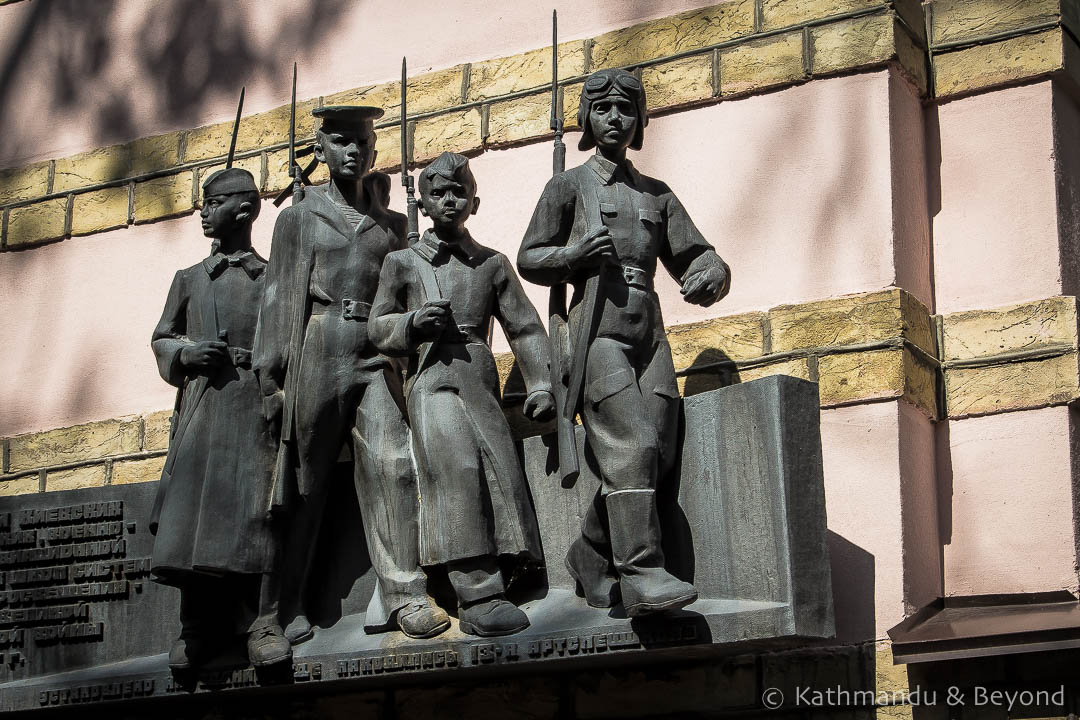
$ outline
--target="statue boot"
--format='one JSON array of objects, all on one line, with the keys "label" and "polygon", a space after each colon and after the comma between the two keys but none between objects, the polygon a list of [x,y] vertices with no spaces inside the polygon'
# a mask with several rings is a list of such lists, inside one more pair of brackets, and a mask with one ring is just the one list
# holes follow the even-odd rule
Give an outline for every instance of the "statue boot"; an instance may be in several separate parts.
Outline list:
[{"label": "statue boot", "polygon": [[168,655],[168,664],[170,669],[178,671],[188,670],[203,664],[212,657],[218,646],[197,635],[182,634],[173,644]]},{"label": "statue boot", "polygon": [[525,629],[531,624],[525,612],[501,596],[470,603],[459,605],[459,624],[462,632],[483,637],[509,635]]},{"label": "statue boot", "polygon": [[397,620],[399,628],[406,636],[416,639],[430,638],[440,634],[450,627],[450,618],[443,609],[432,603],[428,598],[421,602],[416,602],[401,608],[398,612]]},{"label": "statue boot", "polygon": [[683,607],[695,601],[699,594],[694,586],[676,578],[665,570],[663,553],[661,547],[661,534],[654,490],[635,489],[611,492],[605,498],[609,519],[609,530],[614,562],[619,574],[623,605],[629,617],[636,617]]},{"label": "statue boot", "polygon": [[247,643],[248,658],[254,667],[263,667],[292,660],[292,654],[290,642],[286,638],[279,624],[273,623],[249,632]]},{"label": "statue boot", "polygon": [[619,602],[619,587],[615,567],[611,561],[610,546],[606,531],[607,515],[603,499],[598,493],[589,507],[582,521],[581,534],[571,545],[565,559],[565,564],[570,575],[574,579],[589,605],[598,608],[610,608]]},{"label": "statue boot", "polygon": [[304,613],[295,617],[286,627],[284,631],[284,635],[289,642],[294,645],[302,643],[312,638],[314,634],[314,628]]}]

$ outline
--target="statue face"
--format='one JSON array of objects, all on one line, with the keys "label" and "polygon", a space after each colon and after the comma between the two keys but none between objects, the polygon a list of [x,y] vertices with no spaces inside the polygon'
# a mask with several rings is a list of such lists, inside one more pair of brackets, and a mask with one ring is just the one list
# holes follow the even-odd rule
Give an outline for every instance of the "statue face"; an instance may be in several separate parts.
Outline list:
[{"label": "statue face", "polygon": [[318,160],[326,164],[331,176],[338,179],[358,180],[370,170],[374,159],[374,135],[365,127],[324,126],[319,132],[315,153]]},{"label": "statue face", "polygon": [[614,150],[625,150],[632,143],[638,121],[633,101],[617,91],[593,102],[589,116],[590,128],[598,148]]},{"label": "statue face", "polygon": [[462,182],[458,180],[434,175],[421,194],[421,200],[425,214],[430,217],[436,226],[451,228],[462,228],[469,215],[475,212],[477,203],[475,183],[470,181]]},{"label": "statue face", "polygon": [[241,194],[230,194],[226,195],[211,195],[204,198],[203,206],[200,213],[203,231],[205,237],[220,238],[225,237],[240,228],[244,223],[240,222],[237,217],[244,209],[245,196]]}]

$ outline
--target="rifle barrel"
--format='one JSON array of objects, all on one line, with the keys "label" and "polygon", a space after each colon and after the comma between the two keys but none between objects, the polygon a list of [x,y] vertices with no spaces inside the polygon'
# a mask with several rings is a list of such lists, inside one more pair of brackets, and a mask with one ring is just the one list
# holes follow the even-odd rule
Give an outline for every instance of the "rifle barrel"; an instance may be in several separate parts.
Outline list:
[{"label": "rifle barrel", "polygon": [[293,167],[296,163],[295,152],[295,120],[296,98],[297,70],[297,63],[294,61],[292,80],[290,116],[289,143],[289,172],[293,175]]},{"label": "rifle barrel", "polygon": [[408,169],[407,140],[407,100],[406,96],[407,70],[406,58],[403,56],[401,71],[401,86],[400,91],[401,95],[400,110],[400,142],[402,185],[408,188],[411,184]]},{"label": "rifle barrel", "polygon": [[239,124],[240,123],[246,88],[242,87],[238,103],[226,164],[226,168],[231,168],[233,163],[237,141]]}]

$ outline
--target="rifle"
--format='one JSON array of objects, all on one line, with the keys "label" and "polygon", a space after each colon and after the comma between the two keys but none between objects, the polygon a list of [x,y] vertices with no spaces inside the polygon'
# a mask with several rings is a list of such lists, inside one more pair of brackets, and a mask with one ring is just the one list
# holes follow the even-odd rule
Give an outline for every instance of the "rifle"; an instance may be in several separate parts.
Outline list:
[{"label": "rifle", "polygon": [[[564,487],[572,486],[580,472],[575,436],[574,423],[576,400],[569,397],[567,390],[569,384],[569,329],[567,324],[566,283],[561,283],[551,287],[549,293],[549,336],[552,344],[551,365],[552,388],[557,407],[557,438],[561,481]],[[565,171],[565,145],[563,141],[564,125],[559,106],[558,87],[558,72],[557,11],[552,12],[552,70],[550,128],[554,133],[553,164],[553,176]]]},{"label": "rifle", "polygon": [[406,190],[407,199],[408,232],[407,241],[410,246],[414,244],[419,240],[418,223],[418,209],[415,195],[413,179],[409,172],[408,163],[407,130],[407,69],[406,60],[404,56],[402,60],[401,77],[400,131],[401,165],[401,181]]},{"label": "rifle", "polygon": [[238,103],[226,164],[226,169],[232,168],[237,140],[238,134],[238,130],[241,117],[245,94],[245,87],[242,87]]},{"label": "rifle", "polygon": [[274,206],[280,206],[286,198],[292,196],[294,204],[302,200],[304,195],[303,186],[311,184],[309,177],[318,165],[318,160],[313,158],[309,164],[301,170],[296,161],[300,157],[314,153],[314,147],[305,148],[298,151],[295,146],[295,124],[297,65],[294,61],[292,82],[290,116],[289,143],[289,175],[293,178],[293,182],[276,196],[273,202]]}]

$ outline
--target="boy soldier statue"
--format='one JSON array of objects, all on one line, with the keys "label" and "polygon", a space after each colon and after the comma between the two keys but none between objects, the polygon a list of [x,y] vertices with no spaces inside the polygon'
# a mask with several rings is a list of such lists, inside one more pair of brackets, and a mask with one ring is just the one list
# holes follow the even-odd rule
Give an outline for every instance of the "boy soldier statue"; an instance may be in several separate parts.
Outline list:
[{"label": "boy soldier statue", "polygon": [[248,654],[253,665],[262,666],[289,660],[292,653],[275,616],[270,576],[277,547],[275,534],[265,515],[275,448],[263,414],[259,384],[251,369],[251,352],[262,295],[266,262],[251,250],[251,227],[260,210],[260,198],[252,176],[245,170],[234,168],[214,172],[203,185],[204,202],[201,214],[204,234],[215,239],[210,258],[176,273],[151,344],[163,379],[179,389],[168,453],[152,515],[150,529],[155,535],[153,570],[156,581],[180,587],[182,634],[169,653],[169,666],[180,671],[205,662],[241,629],[248,634]]},{"label": "boy soldier statue", "polygon": [[519,251],[518,266],[524,279],[556,288],[568,283],[573,289],[565,339],[552,337],[555,348],[570,347],[556,359],[567,360],[566,400],[559,412],[560,422],[569,423],[581,412],[589,454],[594,455],[603,485],[582,522],[582,535],[572,544],[565,562],[591,606],[610,607],[618,601],[618,592],[630,617],[686,606],[697,598],[696,588],[670,575],[664,568],[656,501],[657,480],[672,471],[677,459],[678,392],[673,363],[653,282],[658,259],[681,284],[685,301],[708,307],[726,294],[729,284],[729,269],[699,232],[679,201],[665,183],[639,173],[626,158],[626,148],[641,149],[647,118],[644,89],[637,77],[623,70],[601,70],[590,75],[583,86],[578,119],[583,131],[578,148],[597,151],[585,164],[552,177],[542,194]]},{"label": "boy soldier statue", "polygon": [[435,224],[414,247],[389,254],[383,266],[370,324],[371,340],[388,355],[408,356],[406,392],[418,469],[423,520],[420,537],[421,563],[445,565],[459,604],[459,621],[462,632],[483,636],[507,635],[530,625],[525,613],[506,600],[504,582],[497,562],[499,554],[537,561],[541,559],[539,536],[514,441],[500,403],[498,373],[486,337],[493,317],[499,320],[521,368],[529,392],[524,406],[525,414],[534,419],[550,418],[555,409],[550,382],[548,341],[542,325],[506,257],[475,242],[464,226],[477,207],[476,184],[464,155],[444,153],[420,174],[419,187],[423,213]]},{"label": "boy soldier statue", "polygon": [[281,430],[275,478],[275,506],[284,510],[289,530],[281,570],[283,619],[293,618],[285,634],[298,643],[313,633],[304,604],[309,573],[334,469],[342,446],[351,439],[355,482],[369,554],[378,582],[367,612],[365,627],[370,633],[390,626],[394,622],[409,637],[431,637],[449,627],[449,618],[426,594],[426,578],[418,562],[418,505],[416,481],[412,471],[399,371],[368,341],[368,318],[383,260],[388,252],[405,247],[406,218],[374,201],[363,182],[375,159],[373,120],[383,114],[379,108],[359,106],[327,106],[312,111],[323,122],[316,136],[315,157],[329,167],[330,184],[308,189],[302,201],[282,211],[274,228],[266,289],[253,356],[269,420]]}]

